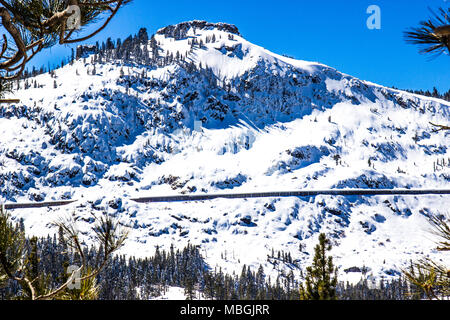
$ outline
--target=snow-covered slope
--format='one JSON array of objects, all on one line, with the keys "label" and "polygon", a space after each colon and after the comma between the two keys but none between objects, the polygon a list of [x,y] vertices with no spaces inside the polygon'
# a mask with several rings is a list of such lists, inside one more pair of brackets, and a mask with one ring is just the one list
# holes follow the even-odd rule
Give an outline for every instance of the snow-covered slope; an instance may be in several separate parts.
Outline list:
[{"label": "snow-covered slope", "polygon": [[[160,29],[141,49],[148,55],[148,63],[124,63],[119,59],[93,63],[93,55],[55,71],[55,76],[44,74],[20,82],[14,96],[21,99],[21,104],[0,106],[0,202],[48,201],[62,199],[78,199],[78,203],[56,209],[15,210],[15,218],[23,217],[28,232],[39,235],[56,232],[49,224],[61,216],[74,213],[82,230],[87,230],[93,221],[91,214],[113,214],[133,230],[122,253],[142,256],[153,253],[156,245],[168,248],[172,243],[179,247],[189,242],[202,245],[207,262],[214,268],[217,264],[228,271],[240,271],[243,264],[273,268],[266,260],[272,249],[288,252],[304,267],[309,263],[319,232],[326,232],[334,242],[333,255],[343,278],[360,278],[362,273],[346,273],[344,269],[367,266],[376,277],[393,275],[410,260],[428,254],[442,258],[433,248],[432,236],[427,233],[426,214],[446,214],[450,205],[449,196],[386,196],[364,197],[319,196],[314,198],[244,199],[181,203],[137,204],[128,199],[135,197],[189,193],[240,192],[338,188],[445,188],[449,186],[450,146],[448,132],[433,133],[429,122],[446,123],[450,120],[449,103],[387,88],[354,78],[322,64],[296,60],[272,53],[245,40],[235,26],[192,21]],[[276,266],[289,270],[290,265]],[[307,246],[300,252],[299,244]]]}]

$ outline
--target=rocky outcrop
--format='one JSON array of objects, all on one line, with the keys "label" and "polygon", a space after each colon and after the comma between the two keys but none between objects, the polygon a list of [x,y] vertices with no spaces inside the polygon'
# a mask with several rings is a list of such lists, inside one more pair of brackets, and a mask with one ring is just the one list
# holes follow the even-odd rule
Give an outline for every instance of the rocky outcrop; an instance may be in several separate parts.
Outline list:
[{"label": "rocky outcrop", "polygon": [[157,31],[157,34],[161,34],[167,37],[171,37],[177,40],[182,39],[186,37],[188,31],[193,28],[197,29],[206,30],[213,30],[224,31],[241,36],[237,27],[233,25],[225,23],[210,23],[205,21],[193,20],[195,21],[190,21],[168,26],[161,29]]},{"label": "rocky outcrop", "polygon": [[84,58],[88,57],[88,56],[96,53],[97,51],[97,49],[95,45],[78,45],[76,51],[76,59]]}]

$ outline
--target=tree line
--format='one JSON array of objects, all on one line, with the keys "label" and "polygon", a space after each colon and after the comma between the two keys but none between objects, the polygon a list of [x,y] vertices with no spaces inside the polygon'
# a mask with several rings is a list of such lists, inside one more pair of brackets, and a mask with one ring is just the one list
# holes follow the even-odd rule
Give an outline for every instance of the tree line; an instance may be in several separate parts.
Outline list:
[{"label": "tree line", "polygon": [[[303,288],[300,279],[296,278],[293,272],[286,273],[279,271],[276,278],[272,279],[260,265],[256,271],[245,264],[239,274],[228,274],[220,268],[211,269],[205,261],[198,246],[189,244],[182,249],[175,249],[173,245],[167,251],[157,247],[153,256],[143,258],[127,257],[119,254],[111,257],[108,263],[85,288],[77,289],[74,294],[61,298],[112,300],[145,300],[164,295],[170,286],[184,288],[186,299],[195,299],[242,300],[300,300],[308,289]],[[25,254],[30,275],[39,293],[43,294],[47,288],[55,288],[69,279],[68,267],[80,264],[80,253],[70,248],[61,226],[57,235],[38,238],[27,238],[25,242]],[[422,298],[416,293],[412,294],[404,278],[400,278],[385,282],[381,281],[377,288],[371,288],[367,282],[362,280],[358,285],[335,281],[330,288],[336,292],[334,298],[356,300],[377,300],[390,299],[397,300]],[[26,288],[13,278],[0,283],[0,299],[29,299],[29,294]],[[83,253],[89,271],[96,268],[99,259],[103,259],[102,247],[83,247]],[[20,230],[25,231],[22,219],[17,225]],[[324,283],[319,281],[316,289],[320,291]],[[325,259],[332,275],[333,267],[329,265],[329,260]],[[316,255],[315,260],[320,260],[320,254]],[[312,266],[308,272],[314,273]],[[84,289],[84,295],[79,295]]]},{"label": "tree line", "polygon": [[[450,89],[446,92],[441,93],[436,87],[433,87],[433,90],[419,90],[401,89],[404,91],[415,94],[421,95],[423,96],[436,98],[448,101],[450,101]],[[398,89],[394,87],[392,87],[395,89]]]}]

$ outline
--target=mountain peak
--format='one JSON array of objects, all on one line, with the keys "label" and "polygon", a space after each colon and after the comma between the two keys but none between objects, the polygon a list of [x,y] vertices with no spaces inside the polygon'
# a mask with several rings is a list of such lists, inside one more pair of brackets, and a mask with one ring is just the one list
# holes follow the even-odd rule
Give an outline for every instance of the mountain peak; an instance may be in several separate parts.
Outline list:
[{"label": "mountain peak", "polygon": [[[206,261],[209,266],[222,265],[227,273],[240,272],[240,264],[273,269],[267,250],[274,247],[283,252],[292,252],[300,268],[310,262],[310,257],[298,250],[300,244],[308,251],[313,249],[319,232],[326,231],[333,239],[336,264],[345,280],[360,279],[363,273],[343,270],[357,270],[369,265],[374,277],[392,277],[423,251],[435,256],[434,244],[419,236],[429,214],[442,212],[450,203],[449,197],[361,197],[356,200],[344,196],[294,197],[239,200],[217,199],[212,202],[200,201],[194,205],[177,203],[139,205],[129,198],[191,194],[195,195],[296,190],[442,188],[448,186],[450,145],[444,131],[430,132],[430,122],[445,123],[450,117],[450,102],[415,95],[362,81],[323,65],[284,57],[249,42],[241,37],[236,27],[226,24],[191,21],[163,28],[146,46],[147,36],[144,29],[117,45],[112,41],[78,50],[83,57],[51,72],[19,80],[13,94],[21,104],[0,104],[0,201],[21,203],[76,199],[79,203],[55,209],[51,214],[44,208],[30,214],[28,210],[15,212],[16,219],[24,218],[24,223],[34,236],[52,234],[51,222],[55,217],[75,213],[80,230],[87,230],[92,222],[92,213],[117,216],[131,231],[123,254],[146,256],[158,245],[167,250],[171,243],[182,245],[192,241],[210,252]],[[226,260],[220,255],[224,242],[233,256]],[[282,263],[279,270],[290,272],[292,265]],[[88,244],[93,235],[87,233],[82,235]]]},{"label": "mountain peak", "polygon": [[235,34],[240,36],[240,33],[238,29],[235,25],[224,23],[211,23],[206,21],[198,20],[192,20],[194,21],[189,21],[176,24],[165,27],[157,31],[157,34],[165,35],[167,37],[172,37],[178,40],[186,37],[188,31],[193,28],[203,30],[211,30],[215,29],[221,31],[225,31],[230,33]]}]

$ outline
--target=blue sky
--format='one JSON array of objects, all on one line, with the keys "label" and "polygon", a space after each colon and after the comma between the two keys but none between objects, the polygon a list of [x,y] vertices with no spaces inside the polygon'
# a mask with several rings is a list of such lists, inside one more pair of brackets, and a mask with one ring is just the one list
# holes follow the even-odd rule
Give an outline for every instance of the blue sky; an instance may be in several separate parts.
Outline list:
[{"label": "blue sky", "polygon": [[[235,24],[246,39],[279,54],[287,54],[298,59],[321,62],[353,76],[387,86],[412,89],[432,89],[434,85],[441,91],[450,90],[450,56],[446,55],[433,59],[418,53],[418,47],[404,43],[403,31],[412,26],[417,26],[418,22],[429,17],[428,7],[435,8],[450,5],[444,0],[315,0],[242,0],[212,1],[203,0],[191,1],[181,0],[161,1],[135,0],[131,4],[124,8],[105,30],[87,43],[103,42],[108,36],[116,39],[137,33],[140,27],[146,27],[150,34],[167,25],[194,19]],[[37,66],[60,63],[61,59],[70,55],[70,47],[59,46],[45,51],[35,58],[32,64]],[[381,10],[381,30],[369,30],[365,24],[369,16],[366,11],[370,5],[378,5]]]}]

